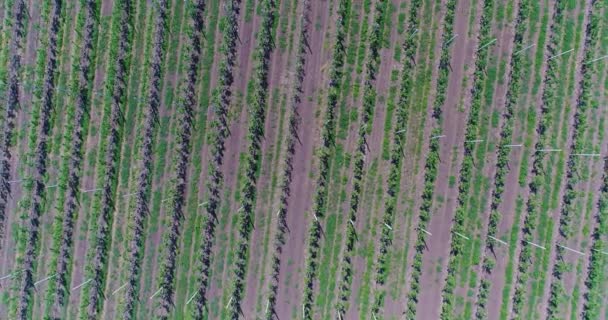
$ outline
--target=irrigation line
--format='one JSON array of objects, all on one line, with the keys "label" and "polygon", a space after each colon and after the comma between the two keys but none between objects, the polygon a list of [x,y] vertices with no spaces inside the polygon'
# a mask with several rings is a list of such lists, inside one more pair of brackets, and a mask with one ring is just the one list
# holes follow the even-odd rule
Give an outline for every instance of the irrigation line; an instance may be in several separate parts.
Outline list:
[{"label": "irrigation line", "polygon": [[428,231],[422,228],[419,228],[419,230],[429,235],[430,236],[432,236],[432,234]]},{"label": "irrigation line", "polygon": [[602,154],[597,154],[575,153],[576,154],[571,154],[571,156],[581,156],[596,157],[600,157],[601,155]]},{"label": "irrigation line", "polygon": [[468,237],[458,232],[454,231],[454,235],[455,234],[467,240],[470,240]]},{"label": "irrigation line", "polygon": [[151,300],[152,299],[158,294],[162,291],[163,288],[162,287],[156,291],[149,299]]},{"label": "irrigation line", "polygon": [[456,34],[454,36],[447,41],[444,45],[444,47],[449,45],[453,40],[459,36],[460,35]]}]

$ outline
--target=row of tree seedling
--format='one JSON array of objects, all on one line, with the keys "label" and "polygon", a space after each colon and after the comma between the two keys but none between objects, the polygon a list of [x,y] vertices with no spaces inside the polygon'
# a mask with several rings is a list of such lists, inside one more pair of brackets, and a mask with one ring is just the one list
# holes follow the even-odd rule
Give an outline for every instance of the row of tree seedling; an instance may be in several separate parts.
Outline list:
[{"label": "row of tree seedling", "polygon": [[478,139],[480,128],[480,115],[483,103],[485,79],[487,75],[488,58],[490,54],[490,48],[486,45],[491,41],[494,10],[494,2],[490,0],[483,1],[478,38],[478,45],[475,55],[475,67],[471,92],[471,98],[463,145],[464,150],[463,158],[459,174],[457,204],[452,222],[450,249],[447,267],[447,274],[442,292],[442,304],[440,318],[445,319],[453,319],[455,315],[454,310],[455,305],[454,294],[456,283],[457,267],[465,246],[464,239],[467,212],[466,208],[468,196],[471,188],[473,170],[483,170],[484,161],[476,167],[474,160],[474,153],[476,144],[471,142]]},{"label": "row of tree seedling", "polygon": [[373,115],[375,107],[377,94],[375,86],[376,75],[380,66],[380,51],[382,44],[385,14],[388,5],[386,1],[380,0],[375,5],[373,22],[366,39],[369,43],[363,92],[362,107],[360,115],[360,119],[356,152],[354,156],[354,162],[353,175],[351,179],[352,185],[349,208],[349,221],[346,225],[346,240],[342,258],[340,275],[339,294],[336,308],[339,318],[343,317],[347,311],[353,274],[352,266],[353,252],[355,248],[355,242],[357,235],[355,224],[360,202],[363,181],[365,160],[368,148],[366,137],[370,133],[373,126]]},{"label": "row of tree seedling", "polygon": [[393,142],[390,154],[390,164],[387,182],[386,200],[384,206],[384,213],[381,221],[383,222],[379,246],[379,252],[375,264],[375,278],[376,290],[371,312],[376,317],[380,317],[386,294],[385,286],[390,266],[390,254],[394,233],[391,227],[394,223],[401,182],[403,160],[405,156],[407,139],[407,128],[410,112],[410,108],[413,92],[413,75],[415,67],[416,54],[418,49],[420,37],[417,35],[420,24],[421,0],[415,0],[410,3],[407,27],[404,33],[405,39],[402,46],[402,65],[399,98],[396,106],[397,110],[395,125],[393,132]]},{"label": "row of tree seedling", "polygon": [[487,225],[487,236],[485,240],[485,248],[482,254],[482,273],[477,296],[475,317],[480,320],[487,318],[487,305],[491,284],[488,278],[494,268],[496,261],[493,254],[496,243],[491,237],[498,238],[498,226],[502,218],[498,209],[502,201],[505,189],[506,177],[510,170],[509,161],[511,148],[501,147],[512,143],[515,120],[516,108],[521,89],[522,74],[525,68],[523,58],[519,53],[524,47],[524,37],[527,29],[530,6],[529,0],[522,0],[519,5],[515,28],[514,41],[510,61],[510,71],[504,110],[502,114],[503,121],[501,129],[499,146],[496,151],[497,155],[496,170],[494,176],[494,181],[490,206],[490,212]]},{"label": "row of tree seedling", "polygon": [[[529,270],[532,263],[534,247],[529,243],[533,241],[534,234],[536,230],[541,209],[543,191],[543,184],[545,177],[545,159],[548,153],[542,152],[535,152],[531,172],[532,176],[529,186],[529,196],[526,206],[524,224],[521,228],[522,240],[517,269],[517,278],[515,284],[515,291],[512,298],[511,315],[516,318],[520,317],[524,299],[524,295],[528,288]],[[554,104],[554,98],[558,80],[559,59],[552,59],[547,62],[547,68],[544,80],[544,90],[542,94],[542,103],[541,112],[538,116],[536,131],[538,138],[535,149],[542,149],[548,147],[551,141],[550,130],[553,120],[551,114],[551,108]],[[555,5],[551,28],[550,42],[547,46],[548,57],[553,57],[558,53],[561,36],[560,32],[564,19],[565,1],[559,0]]]},{"label": "row of tree seedling", "polygon": [[222,43],[220,49],[221,58],[218,70],[219,75],[217,87],[214,91],[211,105],[213,112],[213,117],[210,128],[208,177],[207,188],[209,197],[205,205],[206,215],[203,219],[203,235],[197,263],[197,289],[195,293],[194,306],[191,317],[202,320],[208,300],[206,294],[208,289],[213,245],[215,238],[215,229],[221,202],[221,196],[223,184],[223,178],[222,167],[225,149],[225,140],[229,133],[228,124],[228,108],[231,102],[232,94],[231,87],[234,80],[233,72],[236,61],[236,54],[239,29],[238,24],[238,19],[240,15],[240,0],[231,0],[224,3],[225,16],[222,32]]},{"label": "row of tree seedling", "polygon": [[306,258],[306,265],[303,294],[303,319],[312,320],[314,316],[312,309],[314,297],[314,283],[318,273],[321,236],[323,232],[321,223],[325,215],[327,203],[331,161],[334,151],[336,124],[336,109],[340,95],[340,83],[342,82],[346,43],[348,32],[348,18],[351,5],[351,0],[340,0],[338,4],[335,37],[332,60],[329,72],[329,81],[327,99],[327,105],[324,117],[321,136],[321,145],[317,152],[319,159],[319,169],[313,198],[312,221],[309,230]]},{"label": "row of tree seedling", "polygon": [[[577,156],[571,156],[568,160],[567,165],[565,190],[562,199],[562,206],[560,214],[557,239],[555,239],[555,247],[556,255],[553,267],[547,311],[548,319],[558,319],[562,314],[562,310],[560,310],[563,300],[562,296],[567,294],[563,281],[564,273],[568,273],[568,262],[564,260],[565,248],[559,243],[566,243],[574,234],[571,223],[576,210],[576,202],[580,195],[576,185],[581,183],[581,167],[585,159]],[[576,101],[574,124],[571,134],[572,139],[570,147],[570,155],[584,153],[585,135],[587,127],[587,113],[592,107],[592,91],[594,87],[595,68],[588,64],[581,64],[580,71],[581,79],[579,83],[579,94]],[[599,16],[601,12],[595,5],[599,2],[592,1],[592,5],[589,9],[589,17],[585,31],[585,38],[583,48],[583,61],[589,61],[593,58],[599,31]]]},{"label": "row of tree seedling", "polygon": [[304,0],[302,3],[303,12],[299,20],[300,30],[296,46],[295,76],[293,86],[291,89],[292,96],[289,102],[290,110],[289,109],[288,131],[280,185],[279,207],[273,244],[273,253],[270,270],[271,270],[270,280],[268,283],[268,307],[265,312],[264,316],[266,320],[273,320],[275,316],[275,312],[280,275],[281,259],[283,248],[286,242],[287,224],[286,219],[289,199],[291,194],[291,187],[293,168],[293,161],[295,157],[296,145],[299,138],[298,131],[300,122],[299,111],[301,103],[301,97],[303,93],[303,84],[306,73],[306,58],[308,49],[311,8],[310,10],[310,0]]},{"label": "row of tree seedling", "polygon": [[274,48],[274,35],[273,30],[276,14],[276,0],[262,0],[258,3],[261,16],[260,27],[257,36],[257,45],[254,54],[253,82],[252,101],[248,107],[249,121],[247,137],[247,153],[245,157],[245,180],[241,188],[242,197],[241,208],[237,213],[239,233],[237,248],[235,253],[236,259],[232,274],[231,302],[229,308],[229,317],[234,320],[238,320],[241,313],[241,302],[246,284],[246,277],[249,255],[249,238],[253,228],[257,195],[257,184],[262,154],[262,141],[264,137],[266,113],[268,100],[268,80],[271,54]]},{"label": "row of tree seedling", "polygon": [[415,251],[413,259],[410,283],[407,298],[406,317],[411,318],[415,318],[419,292],[420,292],[420,279],[422,272],[423,256],[426,246],[426,240],[427,236],[425,231],[430,221],[434,195],[435,183],[438,172],[440,143],[436,137],[442,135],[442,121],[443,123],[442,111],[446,98],[448,82],[449,82],[451,53],[451,43],[453,42],[454,32],[453,32],[457,0],[448,0],[444,18],[442,40],[442,49],[439,64],[439,68],[438,77],[436,85],[436,95],[432,110],[433,129],[429,138],[429,148],[424,169],[424,181],[422,193],[422,202],[419,209],[419,219],[417,229],[417,237],[415,245]]}]

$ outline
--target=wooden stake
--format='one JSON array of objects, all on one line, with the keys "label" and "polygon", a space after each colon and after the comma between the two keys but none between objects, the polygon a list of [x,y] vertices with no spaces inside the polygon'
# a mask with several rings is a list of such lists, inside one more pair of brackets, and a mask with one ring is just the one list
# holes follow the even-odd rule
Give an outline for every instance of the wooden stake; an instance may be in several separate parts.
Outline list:
[{"label": "wooden stake", "polygon": [[569,251],[585,256],[586,254],[580,251],[572,249],[568,247],[558,244],[557,245],[557,246]]},{"label": "wooden stake", "polygon": [[454,231],[455,234],[467,240],[471,240],[469,238],[462,234]]},{"label": "wooden stake", "polygon": [[159,289],[149,298],[150,300],[154,298],[157,294],[161,292],[163,288],[162,287]]},{"label": "wooden stake", "polygon": [[569,50],[568,50],[556,55],[549,58],[548,59],[547,61],[549,61],[563,55],[568,53],[574,50],[575,49],[571,49]]},{"label": "wooden stake", "polygon": [[498,242],[507,246],[508,246],[508,243],[505,242],[499,239],[492,236],[488,235],[488,237]]},{"label": "wooden stake", "polygon": [[198,293],[198,291],[196,291],[189,299],[186,304],[187,305],[191,302]]},{"label": "wooden stake", "polygon": [[38,281],[34,283],[34,287],[35,286],[50,279],[55,277],[58,274],[54,274],[50,276],[49,276]]},{"label": "wooden stake", "polygon": [[90,279],[86,281],[75,287],[70,290],[73,291],[87,284],[93,280],[94,279]]},{"label": "wooden stake", "polygon": [[533,243],[529,241],[523,240],[523,241],[527,243],[543,250],[547,249],[546,248],[537,244]]},{"label": "wooden stake", "polygon": [[531,44],[513,54],[516,55],[517,55],[530,48],[534,46],[535,46],[535,44]]}]

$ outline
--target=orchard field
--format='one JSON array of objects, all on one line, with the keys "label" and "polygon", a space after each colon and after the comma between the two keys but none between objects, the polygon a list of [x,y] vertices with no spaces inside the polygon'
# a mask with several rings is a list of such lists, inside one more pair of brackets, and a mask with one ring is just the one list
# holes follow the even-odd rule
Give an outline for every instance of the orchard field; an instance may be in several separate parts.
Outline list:
[{"label": "orchard field", "polygon": [[608,0],[0,0],[0,319],[302,319],[306,320],[455,319],[608,319]]}]

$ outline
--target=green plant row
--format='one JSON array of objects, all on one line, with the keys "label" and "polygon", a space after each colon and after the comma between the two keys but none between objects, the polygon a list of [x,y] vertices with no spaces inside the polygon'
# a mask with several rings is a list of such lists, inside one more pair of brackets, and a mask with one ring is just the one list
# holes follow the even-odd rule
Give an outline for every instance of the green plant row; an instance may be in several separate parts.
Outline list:
[{"label": "green plant row", "polygon": [[16,114],[20,110],[19,92],[20,88],[21,56],[20,50],[25,33],[26,15],[25,0],[16,0],[14,11],[15,15],[12,20],[11,39],[9,42],[9,47],[10,53],[6,86],[6,99],[5,106],[1,113],[3,117],[2,122],[2,134],[0,137],[0,154],[2,154],[2,159],[0,159],[0,249],[3,242],[6,216],[6,211],[11,190],[11,185],[9,184],[11,167],[11,155],[10,150],[13,143],[13,135],[14,131]]},{"label": "green plant row", "polygon": [[478,39],[478,49],[477,49],[473,84],[471,90],[472,98],[465,130],[464,153],[459,175],[457,205],[452,223],[450,250],[450,255],[448,259],[447,274],[442,292],[441,318],[446,320],[455,318],[454,309],[455,305],[454,296],[457,268],[460,256],[463,252],[466,241],[457,234],[465,234],[466,206],[471,186],[473,171],[475,166],[474,159],[475,144],[466,142],[478,139],[480,123],[479,119],[484,97],[484,86],[490,49],[484,46],[491,40],[494,8],[494,1],[488,0],[483,2]]},{"label": "green plant row", "polygon": [[[46,156],[49,150],[49,136],[52,126],[52,121],[54,110],[53,94],[57,51],[58,45],[58,34],[62,31],[59,27],[62,9],[61,3],[53,12],[56,24],[52,35],[46,27],[39,32],[39,45],[36,51],[36,58],[32,82],[23,84],[23,90],[27,91],[26,87],[33,84],[31,109],[27,139],[27,150],[21,162],[25,164],[25,172],[19,172],[19,176],[23,177],[22,187],[24,195],[18,202],[18,211],[21,223],[17,231],[19,235],[17,241],[17,268],[23,263],[26,252],[26,235],[33,229],[29,226],[32,221],[38,222],[46,204],[44,185],[46,179],[47,161]],[[45,25],[49,23],[49,14],[53,5],[48,0],[43,2],[40,15],[40,23]],[[28,218],[32,212],[37,215],[32,219]],[[37,259],[38,245],[33,253]],[[23,283],[19,283],[19,293],[21,293]],[[53,48],[48,48],[51,40]],[[12,303],[16,303],[16,299],[13,299]],[[34,271],[36,266],[34,260]],[[52,56],[47,54],[47,50]]]},{"label": "green plant row", "polygon": [[[603,174],[602,183],[599,194],[597,213],[593,216],[595,225],[592,232],[592,241],[587,270],[586,271],[585,284],[587,291],[584,297],[584,301],[582,311],[582,319],[589,320],[601,318],[602,309],[606,310],[605,305],[606,266],[608,262],[608,257],[604,253],[608,251],[608,244],[606,240],[608,236],[608,159],[604,158]],[[603,16],[598,23],[600,23],[599,29],[602,35],[602,49],[607,45],[605,41],[608,37],[605,28],[605,23],[608,12],[605,2],[596,1],[592,9],[592,15],[591,19],[596,19],[596,14],[599,14],[603,9]],[[602,89],[605,91],[607,86],[605,82]],[[599,66],[600,71],[605,68]]]},{"label": "green plant row", "polygon": [[[200,49],[194,48],[196,42],[201,40],[202,31],[204,27],[203,15],[205,8],[205,3],[198,2],[186,4],[192,18],[192,30],[188,30],[190,46],[185,52],[192,58],[188,71],[188,79],[177,103],[179,108],[178,112],[180,125],[172,168],[172,179],[170,183],[171,213],[167,223],[168,232],[163,235],[161,266],[158,275],[161,290],[156,306],[154,315],[160,319],[167,319],[171,312],[175,287],[176,260],[179,253],[179,239],[181,230],[181,222],[184,216],[183,209],[186,193],[187,175],[191,144],[190,139],[193,123],[193,111],[195,102],[194,91],[197,74],[195,65],[199,63]],[[165,58],[168,2],[164,0],[157,2],[154,18],[154,29],[152,55],[150,67],[151,79],[148,85],[148,110],[144,117],[144,136],[139,145],[139,158],[142,163],[142,168],[137,179],[138,187],[144,206],[140,206],[138,194],[136,209],[144,210],[143,217],[147,216],[145,204],[149,202],[152,176],[152,156],[157,132],[158,110],[160,106],[163,75],[163,65]],[[129,281],[138,279],[141,272],[141,257],[135,256],[142,254],[141,251],[133,251],[130,267]]]},{"label": "green plant row", "polygon": [[[100,156],[97,166],[97,173],[98,181],[104,181],[101,195],[95,197],[92,216],[99,216],[100,220],[95,219],[97,228],[93,241],[95,256],[87,267],[101,270],[90,275],[95,278],[90,285],[90,296],[83,299],[94,303],[88,313],[88,317],[93,317],[97,314],[105,285],[105,278],[100,275],[107,255],[105,251],[112,222],[111,215],[114,208],[113,204],[116,164],[121,141],[122,123],[122,114],[121,107],[124,102],[125,80],[127,76],[128,56],[128,49],[130,45],[129,31],[131,11],[130,1],[115,2],[112,20],[109,61],[117,61],[108,65],[107,77],[105,81],[106,92],[111,92],[111,99],[106,99],[103,104],[103,115],[100,135],[106,139],[101,139],[98,155],[104,155],[103,160]],[[59,274],[68,273],[71,268],[71,260],[73,241],[74,216],[77,209],[81,182],[82,150],[72,149],[69,166],[69,187],[65,207],[63,231],[64,235],[60,250],[60,257],[67,257],[68,261],[60,263],[57,270]],[[84,46],[92,47],[98,23],[98,3],[91,1],[81,3],[86,8],[85,19],[85,30],[86,36]],[[64,295],[69,294],[67,287],[69,282],[67,277],[65,283],[59,283],[58,290],[65,290]],[[90,83],[86,88],[88,94],[91,89]],[[88,66],[83,70],[96,70]],[[80,318],[86,317],[82,312]],[[84,89],[81,94],[84,95]]]},{"label": "green plant row", "polygon": [[[209,102],[212,97],[210,93],[211,79],[215,54],[220,47],[216,42],[216,32],[219,19],[220,1],[210,1],[207,6],[206,13],[205,52],[201,60],[202,69],[201,74],[199,104],[201,108],[198,112],[195,128],[197,128],[193,143],[192,159],[193,171],[189,174],[193,177],[201,177],[205,163],[203,159],[203,147],[207,145],[208,129],[207,131]],[[197,258],[194,248],[198,248],[203,235],[201,230],[202,226],[203,215],[199,214],[185,215],[186,222],[182,238],[183,253],[177,265],[181,267],[177,272],[175,305],[183,306],[174,308],[173,317],[180,319],[185,317],[184,313],[187,300],[191,297],[190,293],[195,291],[195,281],[188,281],[194,273],[190,267]],[[200,196],[205,196],[204,189],[197,192],[192,192],[187,203],[186,212],[197,212],[203,209],[199,205],[199,193],[204,193]],[[200,179],[191,179],[189,190],[199,190]]]},{"label": "green plant row", "polygon": [[261,159],[261,144],[264,137],[265,118],[267,106],[268,86],[268,79],[271,55],[274,48],[273,26],[276,18],[276,0],[261,0],[258,5],[261,12],[261,25],[257,35],[257,46],[254,55],[255,63],[253,73],[253,83],[252,100],[248,107],[249,119],[247,138],[248,144],[245,159],[245,179],[241,189],[242,196],[241,209],[238,214],[238,223],[239,235],[236,253],[236,260],[233,270],[233,281],[231,291],[231,303],[229,307],[229,317],[234,320],[238,320],[241,313],[241,302],[246,283],[246,275],[248,266],[249,246],[249,239],[253,227],[257,194],[257,184]]},{"label": "green plant row", "polygon": [[367,146],[366,136],[369,134],[373,125],[373,115],[375,107],[377,94],[375,87],[376,74],[380,65],[380,59],[379,50],[381,50],[385,16],[388,3],[381,0],[375,4],[374,21],[366,40],[369,42],[368,55],[368,60],[366,64],[366,73],[364,82],[362,107],[359,126],[357,146],[356,152],[353,158],[354,166],[351,180],[352,184],[352,191],[350,199],[349,212],[349,222],[347,225],[346,242],[341,264],[341,275],[338,300],[336,304],[336,310],[340,318],[346,314],[350,293],[353,274],[352,265],[353,252],[355,247],[356,233],[355,224],[359,207],[362,188],[364,172],[364,168]]},{"label": "green plant row", "polygon": [[[552,270],[552,278],[550,288],[550,293],[547,308],[547,319],[554,319],[561,318],[560,306],[563,302],[562,296],[566,294],[563,279],[563,274],[568,271],[567,263],[563,258],[565,249],[559,245],[572,237],[573,233],[571,222],[576,210],[576,200],[580,196],[575,187],[581,181],[581,165],[584,159],[574,156],[569,159],[567,164],[566,183],[564,194],[562,200],[562,208],[559,221],[559,233],[556,240],[555,251],[556,249],[555,263]],[[586,139],[585,134],[588,122],[587,112],[592,106],[592,91],[595,87],[594,82],[595,70],[592,65],[582,63],[580,71],[582,77],[579,84],[580,92],[577,101],[572,140],[570,147],[570,154],[583,153]],[[591,14],[585,30],[585,39],[583,51],[583,61],[592,60],[595,54],[594,49],[599,36],[601,8],[596,1],[592,1]]]},{"label": "green plant row", "polygon": [[[497,156],[496,171],[494,177],[494,183],[490,208],[491,211],[488,219],[487,235],[493,237],[497,237],[498,225],[501,219],[501,215],[498,208],[502,202],[502,198],[505,188],[505,183],[506,177],[510,170],[509,164],[510,148],[500,147],[512,143],[516,107],[521,89],[522,74],[525,67],[522,61],[522,56],[518,53],[524,46],[524,38],[527,28],[527,22],[530,12],[530,0],[521,0],[519,7],[515,29],[514,42],[510,61],[511,69],[506,97],[505,109],[502,116],[504,120],[501,130],[500,137],[500,141],[497,150]],[[478,291],[477,297],[475,317],[480,320],[487,318],[487,303],[491,286],[491,282],[487,279],[494,267],[496,262],[493,253],[495,243],[493,239],[487,237],[485,240],[485,250],[483,254],[483,259],[482,268],[483,272]]]},{"label": "green plant row", "polygon": [[282,251],[286,241],[287,224],[286,220],[288,204],[291,192],[291,187],[293,168],[293,161],[295,157],[296,145],[298,138],[298,130],[300,122],[298,111],[300,107],[304,79],[306,72],[306,58],[308,47],[311,9],[310,0],[303,0],[302,4],[303,12],[300,18],[300,33],[298,37],[296,52],[295,73],[295,80],[292,89],[292,97],[290,103],[290,111],[288,123],[288,132],[283,169],[280,185],[281,192],[280,196],[276,230],[273,244],[274,248],[272,257],[270,281],[268,283],[268,307],[265,312],[264,318],[267,320],[274,320],[276,303],[279,284],[279,277]]},{"label": "green plant row", "polygon": [[583,319],[590,320],[601,318],[601,312],[604,305],[604,291],[607,259],[605,253],[608,247],[605,239],[608,234],[608,159],[604,159],[604,166],[603,182],[600,191],[597,214],[595,215],[596,225],[593,231],[592,237],[593,241],[589,258],[589,264],[585,281],[585,285],[587,288],[587,294],[585,295],[582,316]]},{"label": "green plant row", "polygon": [[375,263],[375,274],[374,279],[376,286],[375,298],[372,307],[372,315],[380,318],[384,304],[386,293],[385,285],[390,268],[390,258],[389,251],[392,245],[394,235],[392,230],[387,226],[393,226],[401,180],[401,175],[403,160],[405,156],[405,148],[407,141],[407,125],[410,113],[409,109],[413,92],[413,75],[417,50],[419,45],[420,35],[414,35],[420,25],[420,18],[419,14],[422,10],[422,0],[415,0],[410,3],[408,23],[404,33],[405,39],[402,46],[403,55],[402,62],[401,79],[395,126],[393,130],[393,144],[390,153],[390,167],[387,182],[387,197],[385,201],[382,222],[384,223],[380,237],[379,253]]},{"label": "green plant row", "polygon": [[240,13],[241,0],[231,0],[224,3],[226,15],[221,23],[223,36],[220,52],[222,56],[218,70],[218,84],[213,94],[212,106],[214,118],[211,123],[209,157],[207,190],[209,198],[205,206],[206,216],[203,223],[203,236],[197,266],[197,287],[192,314],[193,319],[203,319],[208,300],[206,295],[209,283],[211,260],[216,225],[220,205],[223,180],[222,166],[225,148],[225,140],[228,135],[228,109],[232,97],[231,86],[234,80],[233,71],[236,60],[236,47],[238,35],[238,20]]},{"label": "green plant row", "polygon": [[321,136],[322,145],[317,151],[319,159],[319,173],[313,198],[312,223],[309,230],[306,260],[306,265],[303,294],[303,319],[311,320],[315,317],[312,308],[314,297],[314,283],[317,276],[319,266],[318,262],[320,251],[320,243],[322,231],[321,221],[325,217],[327,202],[331,161],[334,151],[336,124],[336,109],[340,95],[340,84],[342,80],[346,48],[345,44],[348,33],[348,17],[351,5],[351,0],[340,0],[338,6],[338,17],[336,23],[336,35],[329,75],[329,83],[327,99],[327,108],[325,113]]},{"label": "green plant row", "polygon": [[447,88],[449,80],[451,53],[451,41],[454,35],[453,30],[457,0],[448,0],[443,24],[442,49],[440,58],[435,101],[433,102],[432,116],[435,123],[429,140],[429,148],[424,169],[424,187],[422,193],[422,202],[419,210],[419,219],[417,229],[417,236],[412,266],[411,278],[407,298],[406,317],[414,319],[416,316],[416,311],[420,289],[420,278],[422,271],[422,260],[426,244],[426,234],[420,230],[426,229],[431,217],[431,213],[433,202],[433,197],[439,162],[439,139],[434,139],[431,137],[441,135],[441,129],[443,120],[442,111],[446,98]]},{"label": "green plant row", "polygon": [[[137,220],[141,214],[143,220],[147,217],[149,210],[148,204],[150,200],[150,187],[152,182],[153,154],[159,119],[158,111],[161,104],[161,94],[164,72],[165,50],[167,46],[165,41],[167,30],[167,16],[168,4],[166,0],[154,1],[154,10],[149,22],[155,24],[152,28],[153,34],[147,33],[143,42],[152,44],[152,48],[146,47],[145,52],[147,52],[144,69],[144,79],[141,89],[145,104],[139,122],[143,125],[136,131],[140,133],[136,139],[135,150],[136,150],[135,161],[140,166],[136,173],[135,210],[134,216]],[[129,280],[138,279],[141,268],[141,260],[136,262],[132,260],[129,266]],[[172,292],[164,288],[158,300],[162,307],[167,299],[166,292]],[[130,312],[125,318],[134,317],[136,306],[132,310],[124,309],[123,313]],[[167,271],[167,277],[172,275]],[[137,253],[141,254],[141,247]],[[129,250],[134,249],[129,246]]]},{"label": "green plant row", "polygon": [[[60,155],[58,166],[57,191],[54,206],[55,216],[51,230],[52,238],[50,249],[50,261],[48,269],[49,274],[58,274],[49,280],[45,298],[43,315],[44,319],[57,319],[62,318],[68,298],[68,289],[71,272],[72,255],[70,250],[72,245],[78,202],[81,187],[80,182],[82,155],[90,118],[90,89],[92,85],[95,66],[95,55],[97,28],[97,1],[92,1],[88,4],[81,0],[81,9],[78,11],[74,28],[82,32],[76,32],[73,42],[66,41],[62,54],[66,55],[70,52],[81,53],[72,57],[72,66],[70,75],[64,77],[63,81],[70,83],[70,89],[65,100],[66,108],[66,113],[64,117],[64,130],[57,134],[55,153]],[[61,105],[61,95],[58,94],[56,104]],[[70,30],[66,29],[68,40]],[[69,63],[67,58],[64,63]],[[49,192],[55,189],[48,189]]]},{"label": "green plant row", "polygon": [[[511,314],[516,319],[520,317],[528,280],[530,275],[528,271],[532,263],[533,247],[529,244],[538,225],[538,220],[541,210],[543,190],[543,183],[545,179],[545,164],[546,152],[535,152],[531,173],[532,177],[529,187],[529,197],[526,206],[524,224],[521,229],[522,239],[521,244],[522,248],[518,259],[517,276],[513,298]],[[545,78],[545,89],[542,94],[542,102],[541,113],[538,117],[536,132],[539,138],[534,149],[543,149],[551,144],[549,128],[554,124],[550,114],[551,108],[554,104],[557,85],[560,80],[558,74],[559,59],[553,59],[548,62]],[[560,30],[564,20],[564,13],[566,1],[560,0],[556,2],[551,29],[551,41],[548,45],[548,55],[553,56],[558,53],[561,36]]]},{"label": "green plant row", "polygon": [[[61,4],[53,12],[56,23],[54,29],[41,35],[48,39],[40,40],[40,45],[44,47],[44,42],[54,40],[51,53],[38,52],[34,77],[34,81],[38,86],[34,93],[36,110],[32,112],[31,130],[36,133],[29,137],[29,145],[34,151],[26,155],[26,164],[29,170],[28,174],[23,174],[24,178],[25,191],[30,197],[19,204],[22,210],[21,224],[18,228],[17,251],[16,265],[20,272],[14,283],[17,297],[12,301],[16,305],[9,311],[11,316],[20,319],[27,319],[32,307],[33,276],[35,272],[39,238],[40,219],[45,204],[44,199],[44,182],[47,170],[48,137],[50,130],[50,120],[53,109],[53,100],[57,45],[57,35],[59,31],[59,18],[61,14]],[[7,16],[14,13],[14,23],[12,27],[9,48],[10,56],[8,66],[8,73],[5,112],[0,146],[2,155],[0,168],[0,244],[3,240],[5,213],[8,197],[11,191],[11,187],[8,182],[11,168],[10,162],[11,158],[10,148],[15,142],[15,138],[19,139],[19,132],[14,136],[15,119],[22,106],[19,95],[23,87],[20,82],[21,72],[25,69],[21,65],[21,53],[27,27],[27,8],[24,1],[17,1],[14,5],[14,12],[6,12]],[[41,19],[48,21],[49,3],[43,5]],[[44,93],[43,101],[39,100]]]}]

